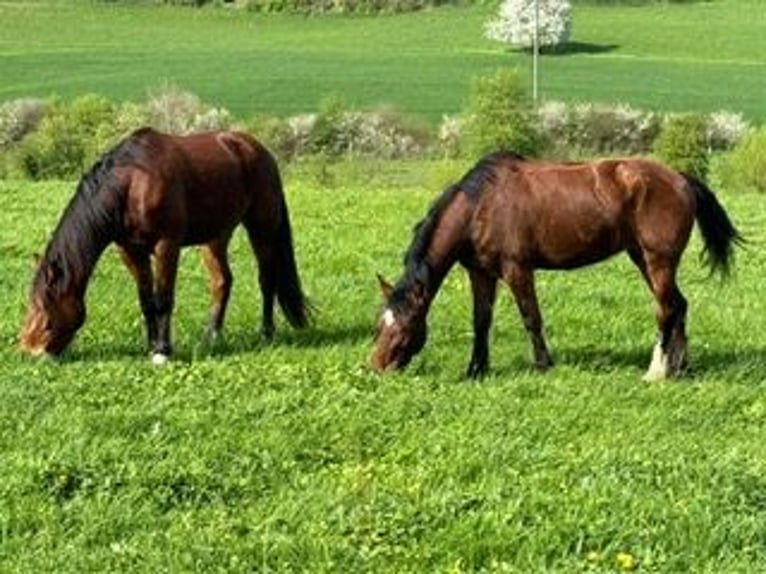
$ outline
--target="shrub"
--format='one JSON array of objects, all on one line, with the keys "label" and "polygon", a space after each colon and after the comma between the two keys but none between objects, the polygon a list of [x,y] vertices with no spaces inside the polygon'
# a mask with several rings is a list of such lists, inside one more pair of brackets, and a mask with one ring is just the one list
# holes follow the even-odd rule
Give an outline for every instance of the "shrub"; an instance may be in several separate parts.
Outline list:
[{"label": "shrub", "polygon": [[46,113],[46,104],[41,100],[30,98],[24,98],[11,101],[0,104],[0,150],[8,148],[20,141],[29,133],[35,129]]},{"label": "shrub", "polygon": [[559,102],[547,102],[538,109],[539,130],[552,154],[569,158],[579,157],[585,155],[624,155],[643,154],[651,151],[653,142],[658,134],[661,123],[659,116],[624,105],[611,106],[594,104],[583,104],[572,106]]},{"label": "shrub", "polygon": [[723,162],[722,175],[727,187],[748,189],[760,192],[766,192],[766,126],[762,126],[758,129],[751,131],[729,155]]},{"label": "shrub", "polygon": [[750,125],[741,114],[724,111],[720,111],[712,114],[708,118],[706,134],[707,142],[709,151],[725,151],[730,150],[737,146],[744,138],[750,130]]},{"label": "shrub", "polygon": [[465,145],[469,153],[477,156],[501,149],[514,151],[521,154],[532,155],[538,154],[542,146],[541,139],[534,126],[534,116],[529,95],[519,73],[513,70],[500,70],[492,76],[474,78],[471,86],[467,111],[465,115]]},{"label": "shrub", "polygon": [[464,130],[464,121],[460,116],[454,115],[444,115],[438,130],[438,140],[439,146],[444,155],[449,158],[453,158],[457,157],[461,154],[462,148],[461,143]]},{"label": "shrub", "polygon": [[663,123],[659,134],[654,144],[654,152],[658,158],[677,170],[682,171],[703,179],[707,176],[709,161],[706,142],[707,124],[706,118],[701,115],[694,114],[692,115],[684,115],[668,116]]},{"label": "shrub", "polygon": [[571,3],[567,0],[504,0],[500,5],[497,15],[485,24],[485,37],[505,43],[526,48],[533,46],[535,31],[535,6],[538,5],[537,14],[538,43],[541,48],[555,46],[568,42],[571,36]]},{"label": "shrub", "polygon": [[213,108],[202,103],[198,96],[175,86],[169,85],[152,90],[149,95],[147,106],[149,124],[161,131],[180,135],[189,133],[228,128],[231,122],[231,117],[228,111],[222,108]]},{"label": "shrub", "polygon": [[26,137],[20,145],[16,156],[21,170],[25,175],[33,179],[60,178],[76,178],[96,159],[102,150],[97,149],[96,134],[106,125],[112,125],[114,118],[114,107],[105,97],[89,94],[78,98],[68,105],[56,100],[51,104],[48,112],[39,124],[38,129]]}]

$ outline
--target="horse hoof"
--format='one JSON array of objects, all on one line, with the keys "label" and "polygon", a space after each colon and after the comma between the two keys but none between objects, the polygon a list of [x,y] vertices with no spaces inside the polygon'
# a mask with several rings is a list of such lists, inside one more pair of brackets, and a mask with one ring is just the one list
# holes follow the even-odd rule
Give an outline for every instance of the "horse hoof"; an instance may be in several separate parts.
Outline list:
[{"label": "horse hoof", "polygon": [[157,366],[163,365],[168,362],[169,358],[167,355],[160,353],[154,353],[152,356],[152,363]]}]

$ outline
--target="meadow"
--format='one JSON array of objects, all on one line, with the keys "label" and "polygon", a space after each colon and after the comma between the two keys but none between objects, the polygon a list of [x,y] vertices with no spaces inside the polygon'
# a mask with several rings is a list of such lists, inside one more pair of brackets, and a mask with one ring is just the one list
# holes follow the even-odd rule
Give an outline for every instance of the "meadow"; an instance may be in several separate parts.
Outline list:
[{"label": "meadow", "polygon": [[59,364],[22,358],[15,346],[32,272],[32,253],[41,251],[74,187],[71,182],[0,182],[0,453],[0,572],[164,571],[447,572],[758,572],[766,567],[766,452],[762,435],[766,405],[766,309],[759,287],[766,268],[763,197],[719,189],[719,197],[749,241],[729,282],[710,279],[699,261],[700,243],[696,231],[680,270],[681,286],[690,302],[691,370],[683,380],[658,384],[642,383],[655,333],[652,299],[626,256],[579,271],[540,273],[538,288],[556,368],[542,375],[530,368],[528,340],[506,289],[499,298],[491,339],[492,373],[478,384],[462,379],[471,345],[470,293],[465,273],[455,269],[431,309],[429,344],[406,371],[379,378],[366,368],[380,299],[375,272],[397,278],[413,226],[445,183],[468,167],[464,162],[354,163],[291,166],[286,178],[298,259],[305,287],[319,310],[314,327],[296,333],[280,320],[275,341],[266,345],[258,336],[259,299],[253,261],[242,233],[232,242],[234,290],[223,342],[213,348],[201,342],[208,305],[206,277],[193,249],[183,255],[175,320],[176,359],[161,369],[149,364],[134,286],[112,249],[104,254],[87,292],[89,320]]},{"label": "meadow", "polygon": [[[0,572],[612,572],[616,571],[742,573],[766,571],[766,304],[760,290],[766,268],[764,196],[713,186],[747,240],[726,283],[710,277],[699,261],[701,246],[696,230],[680,270],[680,286],[689,301],[690,371],[682,380],[656,384],[641,382],[655,340],[654,301],[625,255],[583,270],[539,273],[537,286],[555,367],[544,375],[531,368],[529,343],[507,289],[501,290],[491,333],[491,371],[480,383],[463,379],[472,340],[470,292],[466,275],[457,269],[450,274],[431,310],[429,342],[404,372],[377,377],[367,367],[380,300],[376,272],[396,280],[414,226],[440,191],[470,166],[473,160],[381,162],[370,160],[331,162],[324,159],[283,166],[302,283],[318,310],[313,327],[295,332],[280,318],[273,343],[259,338],[260,301],[254,262],[242,232],[232,241],[233,294],[223,340],[213,347],[202,340],[209,304],[206,273],[195,250],[183,252],[174,320],[175,359],[160,369],[150,364],[135,288],[112,248],[103,255],[87,291],[88,321],[59,363],[33,360],[18,353],[16,337],[24,315],[35,253],[40,253],[75,187],[73,181],[0,181]],[[164,82],[176,84],[240,116],[310,112],[326,95],[341,94],[351,106],[389,104],[432,121],[462,108],[471,76],[507,65],[528,66],[528,58],[480,38],[489,7],[448,8],[403,16],[314,18],[241,14],[224,11],[109,6],[87,2],[0,2],[0,101],[18,97],[99,93],[117,99],[143,100],[148,89]],[[682,6],[576,7],[574,45],[567,54],[542,59],[545,98],[626,103],[666,110],[742,111],[750,120],[766,119],[765,13],[757,0],[720,0]]]},{"label": "meadow", "polygon": [[[507,66],[530,70],[530,58],[481,37],[483,24],[494,10],[490,5],[432,10],[413,14],[370,17],[315,17],[253,14],[222,10],[133,7],[87,2],[4,2],[0,5],[0,101],[18,97],[59,95],[68,99],[91,91],[119,100],[144,101],[148,89],[170,83],[192,91],[213,105],[223,106],[242,119],[258,114],[287,115],[315,111],[321,99],[338,94],[354,107],[389,105],[436,123],[445,114],[462,110],[471,78]],[[766,120],[766,104],[761,96],[766,90],[766,38],[763,34],[766,15],[759,0],[720,0],[687,4],[656,3],[639,7],[575,5],[573,43],[564,54],[541,59],[540,91],[542,98],[578,102],[629,103],[639,107],[668,111],[715,111],[722,108],[743,113],[751,120]]]}]

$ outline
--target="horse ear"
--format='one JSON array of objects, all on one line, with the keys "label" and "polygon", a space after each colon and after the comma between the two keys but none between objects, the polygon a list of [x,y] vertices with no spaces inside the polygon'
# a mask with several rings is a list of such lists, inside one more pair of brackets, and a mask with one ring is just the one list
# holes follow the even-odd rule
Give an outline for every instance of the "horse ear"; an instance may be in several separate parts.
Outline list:
[{"label": "horse ear", "polygon": [[393,292],[393,286],[387,281],[385,279],[382,275],[378,273],[377,278],[382,292],[385,299],[388,300]]}]

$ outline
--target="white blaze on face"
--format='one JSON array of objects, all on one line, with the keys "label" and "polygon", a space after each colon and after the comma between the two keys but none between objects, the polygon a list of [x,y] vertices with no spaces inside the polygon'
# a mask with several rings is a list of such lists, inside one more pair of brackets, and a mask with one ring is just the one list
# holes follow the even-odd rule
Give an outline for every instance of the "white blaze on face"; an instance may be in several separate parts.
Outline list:
[{"label": "white blaze on face", "polygon": [[388,307],[383,314],[383,322],[386,327],[392,327],[396,322],[395,316],[393,311]]}]

